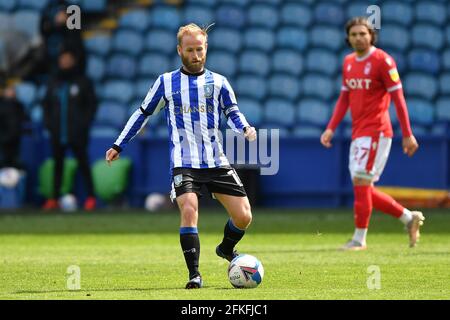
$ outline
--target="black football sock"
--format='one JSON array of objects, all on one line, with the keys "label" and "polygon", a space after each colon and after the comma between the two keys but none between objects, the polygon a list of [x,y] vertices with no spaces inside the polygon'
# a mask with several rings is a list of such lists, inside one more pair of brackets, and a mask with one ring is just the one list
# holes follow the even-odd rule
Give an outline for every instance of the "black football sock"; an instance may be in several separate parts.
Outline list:
[{"label": "black football sock", "polygon": [[219,246],[220,249],[223,253],[228,254],[232,254],[234,248],[237,243],[241,240],[245,233],[245,230],[240,229],[236,227],[233,223],[231,219],[229,219],[226,224],[224,228],[224,237],[221,244]]},{"label": "black football sock", "polygon": [[189,280],[196,276],[200,274],[198,269],[199,267],[200,245],[199,237],[198,235],[198,231],[196,227],[180,227],[180,242],[183,252],[188,270],[189,270]]}]

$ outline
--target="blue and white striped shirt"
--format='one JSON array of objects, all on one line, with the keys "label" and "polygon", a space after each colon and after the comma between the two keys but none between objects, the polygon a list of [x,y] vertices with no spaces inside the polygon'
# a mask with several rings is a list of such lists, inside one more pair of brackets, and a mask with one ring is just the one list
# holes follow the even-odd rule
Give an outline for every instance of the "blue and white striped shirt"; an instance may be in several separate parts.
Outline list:
[{"label": "blue and white striped shirt", "polygon": [[129,141],[137,135],[147,122],[149,116],[155,115],[164,107],[170,138],[170,169],[179,167],[196,168],[211,168],[230,165],[224,153],[220,139],[219,125],[222,111],[227,118],[227,123],[234,131],[242,133],[244,128],[250,125],[239,110],[234,92],[226,78],[221,75],[205,69],[201,73],[192,75],[181,68],[159,76],[148,93],[140,107],[132,115],[118,138],[115,142],[113,147],[120,152]]}]

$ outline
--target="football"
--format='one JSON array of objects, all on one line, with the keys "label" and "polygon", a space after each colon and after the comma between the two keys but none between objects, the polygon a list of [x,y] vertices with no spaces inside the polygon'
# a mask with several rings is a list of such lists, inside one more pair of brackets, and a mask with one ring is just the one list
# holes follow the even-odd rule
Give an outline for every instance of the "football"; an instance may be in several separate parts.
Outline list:
[{"label": "football", "polygon": [[264,269],[262,263],[255,257],[251,255],[245,254],[241,254],[233,259],[230,263],[228,270],[228,277],[231,284],[236,288],[255,288],[261,283],[264,276]]},{"label": "football", "polygon": [[72,194],[66,194],[60,198],[59,204],[61,209],[68,212],[77,210],[77,201],[76,197]]}]

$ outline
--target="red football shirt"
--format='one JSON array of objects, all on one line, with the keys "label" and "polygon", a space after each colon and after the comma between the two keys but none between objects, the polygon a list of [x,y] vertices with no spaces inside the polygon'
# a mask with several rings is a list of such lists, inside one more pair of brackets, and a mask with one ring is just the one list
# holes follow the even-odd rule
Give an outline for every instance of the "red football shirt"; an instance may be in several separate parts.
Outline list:
[{"label": "red football shirt", "polygon": [[342,90],[349,92],[348,104],[351,110],[352,124],[352,139],[364,136],[379,136],[381,132],[387,137],[393,137],[393,132],[388,110],[390,103],[390,93],[403,87],[402,86],[394,59],[381,49],[372,47],[367,55],[363,57],[357,57],[355,53],[347,55],[344,60],[342,74]]}]

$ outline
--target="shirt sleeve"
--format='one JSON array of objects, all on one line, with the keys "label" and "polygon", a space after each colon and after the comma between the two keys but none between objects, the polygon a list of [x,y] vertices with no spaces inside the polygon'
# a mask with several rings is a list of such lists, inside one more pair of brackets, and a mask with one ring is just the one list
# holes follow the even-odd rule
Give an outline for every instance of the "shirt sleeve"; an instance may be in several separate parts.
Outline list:
[{"label": "shirt sleeve", "polygon": [[396,64],[394,59],[387,54],[381,62],[380,68],[382,81],[385,87],[388,92],[392,92],[401,88],[402,88],[402,84],[399,75]]},{"label": "shirt sleeve", "polygon": [[219,102],[222,110],[227,118],[227,123],[230,128],[234,131],[239,133],[243,133],[244,128],[250,126],[245,117],[240,111],[238,107],[236,98],[233,90],[231,86],[225,77],[220,91],[219,98]]},{"label": "shirt sleeve", "polygon": [[166,100],[164,94],[164,85],[163,76],[160,76],[155,82],[147,94],[141,105],[130,117],[121,133],[113,145],[113,148],[120,152],[123,150],[124,146],[140,132],[147,122],[150,115],[155,115],[165,106]]}]

